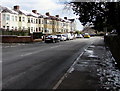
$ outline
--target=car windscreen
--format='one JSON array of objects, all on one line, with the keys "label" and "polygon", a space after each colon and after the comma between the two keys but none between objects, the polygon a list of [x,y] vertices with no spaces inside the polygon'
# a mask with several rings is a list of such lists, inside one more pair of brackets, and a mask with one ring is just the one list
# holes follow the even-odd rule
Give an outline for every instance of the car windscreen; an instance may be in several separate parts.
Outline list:
[{"label": "car windscreen", "polygon": [[61,37],[61,35],[56,35],[57,37]]},{"label": "car windscreen", "polygon": [[65,37],[67,36],[63,35],[61,35]]}]

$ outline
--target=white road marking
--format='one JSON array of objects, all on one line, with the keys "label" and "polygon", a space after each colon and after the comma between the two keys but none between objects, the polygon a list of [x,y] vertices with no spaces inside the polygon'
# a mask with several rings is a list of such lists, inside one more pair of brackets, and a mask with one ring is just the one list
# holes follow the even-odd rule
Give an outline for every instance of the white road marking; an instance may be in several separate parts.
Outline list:
[{"label": "white road marking", "polygon": [[29,53],[21,55],[22,56],[27,56],[32,54],[34,53]]},{"label": "white road marking", "polygon": [[[38,53],[39,52],[41,52],[49,49],[43,49],[45,50],[35,51],[37,52],[28,53],[20,55],[20,56],[24,57],[22,56],[27,56]],[[61,46],[62,45],[58,45],[56,46],[50,47],[51,49],[56,48]]]},{"label": "white road marking", "polygon": [[[6,85],[8,83],[14,82],[12,81],[20,77],[26,73],[27,72],[21,72],[23,73],[19,73],[19,74],[8,79],[4,81],[3,85]],[[26,56],[34,54],[40,52],[47,50],[45,48],[44,50],[36,51],[37,52],[27,53],[20,56]],[[55,48],[60,46],[62,45],[59,45],[55,46],[51,47],[51,48]]]},{"label": "white road marking", "polygon": [[62,45],[58,45],[58,46],[49,47],[52,48],[56,48],[61,46]]},{"label": "white road marking", "polygon": [[20,77],[26,73],[27,72],[23,72],[21,73],[17,74],[19,75],[13,76],[12,77],[5,80],[4,79],[4,83],[2,83],[3,86],[7,84],[7,83],[11,83],[16,79]]},{"label": "white road marking", "polygon": [[2,46],[2,48],[6,48],[13,47],[17,47],[15,46]]},{"label": "white road marking", "polygon": [[60,84],[61,84],[65,77],[67,77],[68,73],[71,73],[73,70],[74,72],[74,70],[73,66],[77,63],[82,55],[83,55],[84,51],[77,57],[77,58],[72,65],[67,71],[61,78],[53,88],[53,89],[57,89]]},{"label": "white road marking", "polygon": [[74,71],[74,65],[78,62],[80,58],[84,53],[86,49],[92,44],[95,42],[93,40],[91,44],[90,42],[90,45],[89,45],[85,48],[84,49],[84,50],[77,58],[72,65],[67,71],[61,78],[57,83],[58,84],[54,84],[56,85],[51,89],[57,89],[58,87],[62,82],[68,75],[70,73],[73,71]]}]

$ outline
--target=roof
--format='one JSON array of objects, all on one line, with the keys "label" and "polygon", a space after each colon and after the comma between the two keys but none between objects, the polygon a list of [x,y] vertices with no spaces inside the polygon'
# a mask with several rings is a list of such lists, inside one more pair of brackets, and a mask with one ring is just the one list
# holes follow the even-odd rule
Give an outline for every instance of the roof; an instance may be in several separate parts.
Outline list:
[{"label": "roof", "polygon": [[23,14],[29,16],[37,17],[42,18],[46,16],[44,16],[39,13],[35,14],[35,13],[24,10],[21,9],[16,11],[17,10],[12,9],[12,8],[0,6],[0,12],[7,12],[13,14]]},{"label": "roof", "polygon": [[12,9],[8,7],[6,7],[0,6],[0,12],[7,12],[13,14],[18,14],[18,12],[17,12]]},{"label": "roof", "polygon": [[74,19],[68,19],[69,21],[74,22],[76,20]]},{"label": "roof", "polygon": [[64,23],[65,22],[69,23],[72,22],[67,19],[63,19]]},{"label": "roof", "polygon": [[36,15],[35,13],[24,10],[19,10],[17,11],[19,14],[23,14],[27,16],[40,17],[41,19],[42,15],[37,13]]},{"label": "roof", "polygon": [[11,8],[7,7],[4,7],[0,5],[0,12],[8,12],[12,14],[23,14],[27,16],[31,16],[35,17],[40,18],[50,19],[60,21],[69,23],[74,21],[76,19],[66,19],[68,20],[64,19],[54,16],[41,15],[40,13],[33,13],[32,11],[30,12],[25,10],[19,9],[21,10],[15,10]]}]

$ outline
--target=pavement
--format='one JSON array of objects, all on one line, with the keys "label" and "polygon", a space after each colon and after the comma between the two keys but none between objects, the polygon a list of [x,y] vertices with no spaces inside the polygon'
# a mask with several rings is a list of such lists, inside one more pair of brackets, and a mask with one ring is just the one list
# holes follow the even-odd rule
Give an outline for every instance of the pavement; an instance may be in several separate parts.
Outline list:
[{"label": "pavement", "polygon": [[98,90],[107,90],[116,91],[120,91],[120,70],[114,65],[116,64],[115,60],[112,56],[111,52],[110,52],[108,47],[105,47],[104,41],[103,40],[101,41],[97,41],[93,42],[90,46],[85,49],[83,53],[79,55],[79,56],[74,63],[70,68],[58,82],[53,88],[54,89],[83,89]]}]

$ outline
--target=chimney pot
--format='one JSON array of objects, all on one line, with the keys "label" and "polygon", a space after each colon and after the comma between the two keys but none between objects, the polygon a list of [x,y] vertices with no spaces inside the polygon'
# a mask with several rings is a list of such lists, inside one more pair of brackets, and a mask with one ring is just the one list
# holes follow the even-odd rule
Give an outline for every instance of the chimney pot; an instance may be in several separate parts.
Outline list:
[{"label": "chimney pot", "polygon": [[67,20],[67,17],[65,17],[63,18]]},{"label": "chimney pot", "polygon": [[37,14],[37,10],[32,10],[33,13]]},{"label": "chimney pot", "polygon": [[57,15],[55,16],[59,18],[59,15]]},{"label": "chimney pot", "polygon": [[14,5],[14,10],[19,10],[20,8],[19,4],[18,6],[17,4],[15,7]]},{"label": "chimney pot", "polygon": [[46,15],[49,16],[50,16],[49,12],[47,12]]}]

